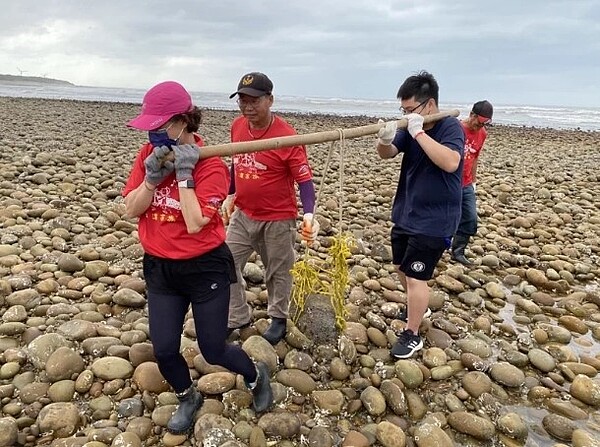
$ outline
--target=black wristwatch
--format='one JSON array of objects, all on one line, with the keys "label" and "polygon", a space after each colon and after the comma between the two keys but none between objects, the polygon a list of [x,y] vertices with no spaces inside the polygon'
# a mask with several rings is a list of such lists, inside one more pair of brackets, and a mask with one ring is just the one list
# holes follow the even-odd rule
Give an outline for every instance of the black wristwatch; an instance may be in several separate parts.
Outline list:
[{"label": "black wristwatch", "polygon": [[177,183],[179,188],[193,188],[195,187],[195,183],[193,179],[189,179],[185,180],[182,180]]}]

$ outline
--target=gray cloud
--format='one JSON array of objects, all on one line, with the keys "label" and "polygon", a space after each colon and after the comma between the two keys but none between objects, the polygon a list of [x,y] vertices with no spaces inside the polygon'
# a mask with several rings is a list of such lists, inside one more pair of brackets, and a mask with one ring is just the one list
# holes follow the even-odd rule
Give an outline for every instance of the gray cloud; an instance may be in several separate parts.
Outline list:
[{"label": "gray cloud", "polygon": [[17,66],[33,75],[45,74],[79,84],[146,88],[162,79],[178,79],[191,90],[230,92],[245,71],[263,70],[274,80],[276,94],[338,97],[393,98],[399,85],[405,77],[421,69],[428,69],[439,79],[442,101],[468,101],[482,97],[501,103],[596,105],[600,96],[600,6],[596,0],[547,0],[488,2],[469,0],[443,1],[391,0],[374,2],[369,0],[283,2],[275,0],[257,0],[253,2],[181,0],[177,2],[131,0],[127,1],[107,0],[100,2],[53,0],[42,2],[0,0],[0,73],[17,73]]}]

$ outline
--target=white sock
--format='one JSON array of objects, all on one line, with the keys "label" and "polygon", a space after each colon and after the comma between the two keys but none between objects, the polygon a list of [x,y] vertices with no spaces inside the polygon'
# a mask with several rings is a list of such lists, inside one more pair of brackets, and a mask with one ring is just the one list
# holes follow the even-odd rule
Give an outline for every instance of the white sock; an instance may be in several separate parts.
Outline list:
[{"label": "white sock", "polygon": [[248,384],[250,389],[254,389],[256,386],[257,385],[259,372],[257,368],[255,366],[256,373],[257,375],[255,381]]}]

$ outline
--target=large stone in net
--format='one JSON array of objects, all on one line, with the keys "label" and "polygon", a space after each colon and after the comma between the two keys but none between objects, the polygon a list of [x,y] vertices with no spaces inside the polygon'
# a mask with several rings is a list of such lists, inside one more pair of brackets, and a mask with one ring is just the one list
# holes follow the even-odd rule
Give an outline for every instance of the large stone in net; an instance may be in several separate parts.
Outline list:
[{"label": "large stone in net", "polygon": [[336,319],[335,312],[329,297],[317,294],[307,295],[305,301],[304,310],[297,323],[297,327],[301,331],[317,345],[330,345],[337,346],[338,332],[336,325]]}]

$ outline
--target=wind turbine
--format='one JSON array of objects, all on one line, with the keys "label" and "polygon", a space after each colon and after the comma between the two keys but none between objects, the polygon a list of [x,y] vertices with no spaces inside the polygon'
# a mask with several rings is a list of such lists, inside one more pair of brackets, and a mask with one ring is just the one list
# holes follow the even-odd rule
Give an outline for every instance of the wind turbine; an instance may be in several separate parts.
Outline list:
[{"label": "wind turbine", "polygon": [[24,75],[22,74],[28,72],[25,70],[23,70],[18,67],[17,68],[18,72],[19,70],[20,76]]}]

